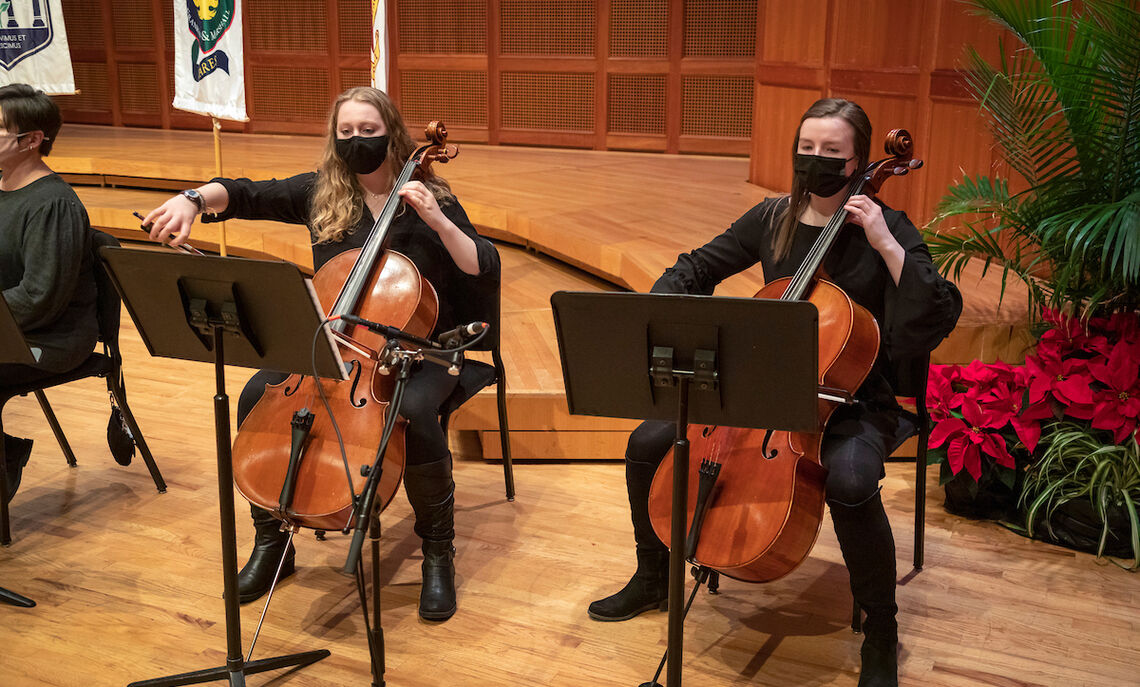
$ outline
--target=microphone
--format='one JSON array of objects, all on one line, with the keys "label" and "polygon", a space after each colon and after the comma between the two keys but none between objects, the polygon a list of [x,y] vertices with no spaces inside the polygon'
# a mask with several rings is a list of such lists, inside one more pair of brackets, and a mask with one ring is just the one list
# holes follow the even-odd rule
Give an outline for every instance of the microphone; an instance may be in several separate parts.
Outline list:
[{"label": "microphone", "polygon": [[377,333],[384,335],[388,338],[393,338],[389,335],[393,328],[387,326],[352,314],[342,314],[340,319],[351,324],[365,327],[371,331]]},{"label": "microphone", "polygon": [[398,328],[382,324],[351,314],[342,314],[340,319],[351,324],[365,327],[372,332],[378,333],[390,340],[400,340],[413,343],[419,346],[439,348],[439,344],[415,335],[404,332]]},{"label": "microphone", "polygon": [[437,338],[437,341],[446,348],[451,348],[463,343],[481,334],[488,328],[488,324],[484,322],[474,322],[459,326],[440,334]]}]

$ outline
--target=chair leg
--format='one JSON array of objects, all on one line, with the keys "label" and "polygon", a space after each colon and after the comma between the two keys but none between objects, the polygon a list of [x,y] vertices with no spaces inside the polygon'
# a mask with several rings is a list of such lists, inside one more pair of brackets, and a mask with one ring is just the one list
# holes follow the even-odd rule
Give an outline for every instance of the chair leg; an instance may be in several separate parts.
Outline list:
[{"label": "chair leg", "polygon": [[926,449],[929,432],[929,424],[925,423],[920,433],[916,459],[915,510],[914,537],[914,558],[913,562],[915,570],[922,570],[924,565],[925,504],[926,496],[926,474],[927,470]]},{"label": "chair leg", "polygon": [[109,387],[122,414],[134,438],[137,447],[147,467],[159,493],[165,493],[167,489],[166,484],[141,431],[127,403],[125,389],[116,381],[117,375],[116,373],[110,381]]},{"label": "chair leg", "polygon": [[507,411],[505,371],[499,351],[497,347],[492,351],[492,357],[496,373],[496,391],[500,438],[502,447],[506,497],[508,501],[513,501],[515,496],[515,490]]},{"label": "chair leg", "polygon": [[6,456],[2,432],[0,432],[0,545],[5,546],[10,546],[11,542],[9,515],[9,505],[6,497],[8,489],[6,472],[7,472],[5,460]]},{"label": "chair leg", "polygon": [[78,465],[75,456],[63,431],[49,403],[43,390],[36,390],[34,393],[54,434],[56,439],[64,453],[69,466],[74,468]]}]

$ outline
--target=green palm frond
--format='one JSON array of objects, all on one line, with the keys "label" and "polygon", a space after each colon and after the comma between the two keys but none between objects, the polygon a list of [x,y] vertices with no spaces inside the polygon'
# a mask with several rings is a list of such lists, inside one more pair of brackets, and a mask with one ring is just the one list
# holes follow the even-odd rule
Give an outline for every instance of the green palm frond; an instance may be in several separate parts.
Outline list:
[{"label": "green palm frond", "polygon": [[[1030,299],[1046,294],[1054,306],[1073,305],[1081,312],[1140,306],[1140,90],[1140,14],[1135,3],[1118,0],[1084,0],[1076,10],[1071,0],[969,0],[978,10],[1012,34],[1020,44],[1013,51],[1000,44],[1001,61],[995,66],[970,49],[964,76],[1009,166],[1029,184],[1027,190],[1012,196],[1005,181],[968,176],[947,190],[928,229],[932,254],[944,269],[959,269],[971,256],[998,263],[1030,284]],[[934,228],[958,220],[966,227],[960,240],[932,232]],[[1032,267],[1047,264],[1048,283],[1034,285]],[[1017,254],[998,256],[1001,245]]]}]

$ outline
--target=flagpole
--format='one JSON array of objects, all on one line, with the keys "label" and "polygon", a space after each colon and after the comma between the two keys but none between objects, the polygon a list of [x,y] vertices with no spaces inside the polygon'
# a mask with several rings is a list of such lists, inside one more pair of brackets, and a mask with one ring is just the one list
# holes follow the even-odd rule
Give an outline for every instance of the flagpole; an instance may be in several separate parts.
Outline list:
[{"label": "flagpole", "polygon": [[[223,176],[222,165],[221,140],[220,136],[221,128],[220,120],[216,117],[212,117],[213,140],[214,144],[215,162],[215,176],[219,177]],[[227,251],[226,222],[223,221],[219,224],[220,228],[219,242],[220,252],[221,257],[227,257]]]}]

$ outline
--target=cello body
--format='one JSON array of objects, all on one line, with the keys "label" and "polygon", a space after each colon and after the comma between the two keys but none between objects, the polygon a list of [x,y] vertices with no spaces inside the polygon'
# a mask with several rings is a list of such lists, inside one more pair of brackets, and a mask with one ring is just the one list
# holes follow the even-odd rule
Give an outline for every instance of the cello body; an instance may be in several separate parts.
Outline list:
[{"label": "cello body", "polygon": [[[379,373],[371,357],[342,347],[344,363],[358,362],[359,384],[348,381],[316,380],[309,376],[292,375],[279,385],[267,385],[264,394],[242,423],[234,444],[234,477],[239,493],[253,504],[270,511],[277,511],[290,459],[289,422],[294,413],[304,407],[317,408],[305,457],[300,465],[288,518],[299,525],[329,530],[346,528],[353,507],[351,493],[360,491],[366,479],[358,468],[373,464],[378,450],[394,379]],[[427,336],[434,327],[439,306],[436,292],[405,255],[387,250],[381,257],[357,309],[360,317],[387,323],[419,336]],[[336,255],[314,275],[313,284],[323,308],[330,310],[361,250],[355,249]],[[383,463],[382,477],[376,494],[381,510],[393,498],[402,477],[404,462],[403,420],[399,417]],[[340,428],[353,478],[353,492],[349,492],[336,434],[321,406],[315,384],[322,384]],[[358,326],[352,339],[370,350],[381,350],[387,339]]]},{"label": "cello body", "polygon": [[[820,456],[824,428],[837,403],[819,399],[819,431],[812,433],[774,431],[768,443],[769,453],[775,449],[776,457],[766,458],[762,451],[766,430],[692,425],[688,429],[690,463],[686,531],[691,525],[697,500],[700,458],[712,458],[721,465],[720,476],[711,496],[693,561],[734,578],[752,582],[765,582],[781,578],[799,565],[813,547],[823,518],[825,471]],[[816,280],[808,298],[819,310],[819,386],[853,393],[870,372],[879,351],[879,329],[874,317],[831,282]],[[667,543],[670,538],[672,463],[670,451],[654,476],[649,499],[650,518],[657,536]],[[783,299],[792,279],[783,278],[766,285],[755,297]]]}]

